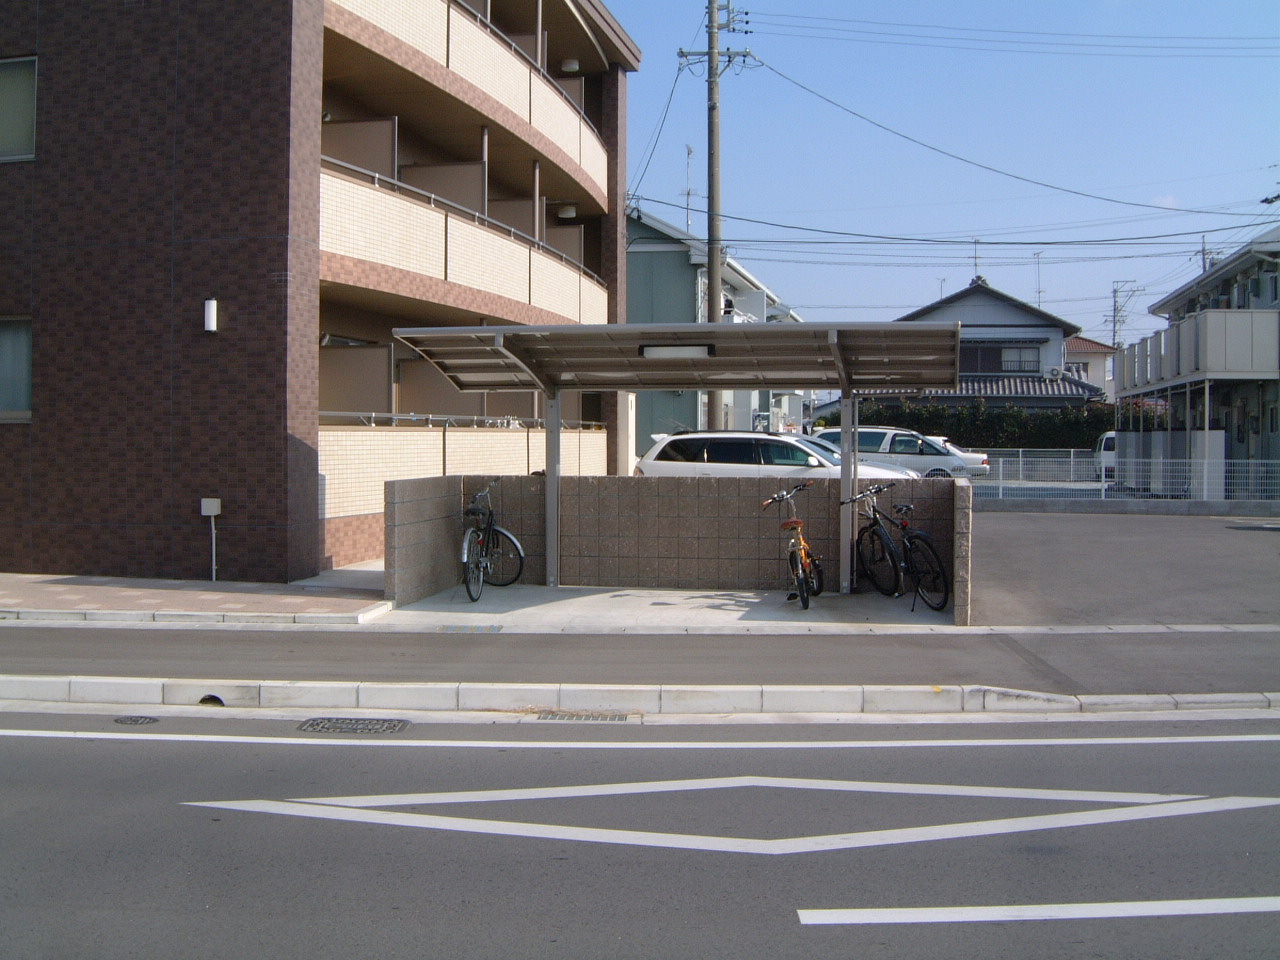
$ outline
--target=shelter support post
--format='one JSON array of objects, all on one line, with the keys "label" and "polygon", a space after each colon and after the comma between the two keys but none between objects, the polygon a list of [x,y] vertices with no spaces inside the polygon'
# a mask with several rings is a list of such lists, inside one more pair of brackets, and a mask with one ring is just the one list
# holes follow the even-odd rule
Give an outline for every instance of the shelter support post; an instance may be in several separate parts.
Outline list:
[{"label": "shelter support post", "polygon": [[546,430],[545,509],[546,580],[548,586],[559,587],[560,545],[560,510],[561,442],[561,398],[558,390],[546,394],[546,409],[545,414]]},{"label": "shelter support post", "polygon": [[858,399],[842,393],[840,404],[841,428],[841,445],[840,511],[838,548],[840,552],[839,559],[839,580],[841,593],[851,593],[855,584],[856,571],[852,562],[854,537],[856,532],[854,528],[855,508],[852,503],[847,503],[856,491],[858,466],[856,441],[859,411]]}]

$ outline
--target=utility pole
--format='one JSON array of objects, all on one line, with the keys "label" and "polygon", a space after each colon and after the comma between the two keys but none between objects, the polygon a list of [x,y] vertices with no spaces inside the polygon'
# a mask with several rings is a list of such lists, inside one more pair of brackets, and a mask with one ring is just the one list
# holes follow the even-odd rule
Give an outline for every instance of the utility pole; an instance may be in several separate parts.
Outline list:
[{"label": "utility pole", "polygon": [[[722,4],[717,0],[707,0],[707,51],[678,51],[682,58],[705,56],[707,65],[707,152],[708,176],[706,320],[710,323],[722,322],[723,316],[722,264],[723,255],[720,174],[720,120],[719,83],[722,56],[731,62],[737,57],[750,57],[750,51],[720,51],[719,40],[721,10],[726,13],[725,31],[736,31],[735,16],[730,2]],[[711,430],[723,429],[723,391],[709,391],[708,396],[707,425]]]},{"label": "utility pole", "polygon": [[1112,290],[1113,307],[1111,315],[1112,331],[1112,346],[1117,348],[1124,344],[1119,334],[1124,322],[1124,311],[1128,304],[1137,293],[1144,292],[1145,288],[1132,287],[1126,290],[1126,285],[1133,284],[1135,280],[1125,280],[1123,281],[1113,281]]}]

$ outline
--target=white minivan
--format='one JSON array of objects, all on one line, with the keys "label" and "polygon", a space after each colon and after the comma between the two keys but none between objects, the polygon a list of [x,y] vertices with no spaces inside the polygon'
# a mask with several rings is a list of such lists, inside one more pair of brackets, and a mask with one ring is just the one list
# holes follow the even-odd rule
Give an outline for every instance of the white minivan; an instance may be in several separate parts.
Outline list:
[{"label": "white minivan", "polygon": [[[947,477],[967,477],[969,472],[963,459],[947,450],[944,446],[914,431],[884,426],[867,426],[858,428],[857,448],[859,459],[873,458],[877,461],[894,464],[917,472],[926,478]],[[822,429],[815,435],[838,446],[840,442],[840,427]]]}]

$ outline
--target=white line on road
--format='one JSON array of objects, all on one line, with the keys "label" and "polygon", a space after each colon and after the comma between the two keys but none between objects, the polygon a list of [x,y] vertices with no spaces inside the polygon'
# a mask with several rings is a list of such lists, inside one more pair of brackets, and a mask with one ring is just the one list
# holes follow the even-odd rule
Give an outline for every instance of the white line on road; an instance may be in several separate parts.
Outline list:
[{"label": "white line on road", "polygon": [[1200,795],[1190,795],[1072,790],[872,781],[853,781],[807,778],[788,778],[764,776],[725,777],[547,787],[340,797],[295,798],[296,802],[355,807],[409,806],[415,805],[616,796],[754,787],[862,793],[904,794],[927,796],[1046,800],[1065,802],[1151,804],[1206,799]]},{"label": "white line on road", "polygon": [[1097,919],[1280,912],[1280,897],[1242,898],[1059,904],[915,908],[859,909],[802,909],[797,911],[802,925],[911,924],[1043,920]]},{"label": "white line on road", "polygon": [[1280,734],[1226,735],[1218,736],[980,739],[905,739],[850,741],[657,741],[652,740],[619,742],[484,740],[367,740],[274,736],[252,736],[40,730],[0,729],[0,737],[94,740],[214,743],[264,745],[455,749],[606,750],[677,750],[876,749],[1007,747],[1177,745],[1280,742]]},{"label": "white line on road", "polygon": [[[425,829],[703,851],[778,855],[854,849],[936,841],[965,839],[1043,830],[1102,825],[1280,805],[1280,798],[1224,797],[1189,801],[1143,804],[1133,807],[955,823],[818,836],[803,836],[765,840],[745,837],[711,836],[459,817],[330,805],[317,800],[299,801],[249,800],[188,802],[184,805],[339,821],[399,826]],[[392,805],[387,797],[370,797],[381,805]],[[411,800],[418,801],[424,795],[409,795]],[[583,795],[593,795],[588,787]]]}]

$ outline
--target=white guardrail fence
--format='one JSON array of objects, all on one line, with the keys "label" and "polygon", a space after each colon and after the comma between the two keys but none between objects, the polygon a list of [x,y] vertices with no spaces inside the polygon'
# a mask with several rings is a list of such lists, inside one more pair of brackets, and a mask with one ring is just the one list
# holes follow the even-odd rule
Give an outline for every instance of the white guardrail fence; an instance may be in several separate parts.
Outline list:
[{"label": "white guardrail fence", "polygon": [[1105,475],[1091,450],[989,450],[990,473],[972,480],[975,497],[1009,499],[1169,499],[1192,500],[1280,500],[1280,461],[1242,460],[1120,459],[1106,466]]}]

